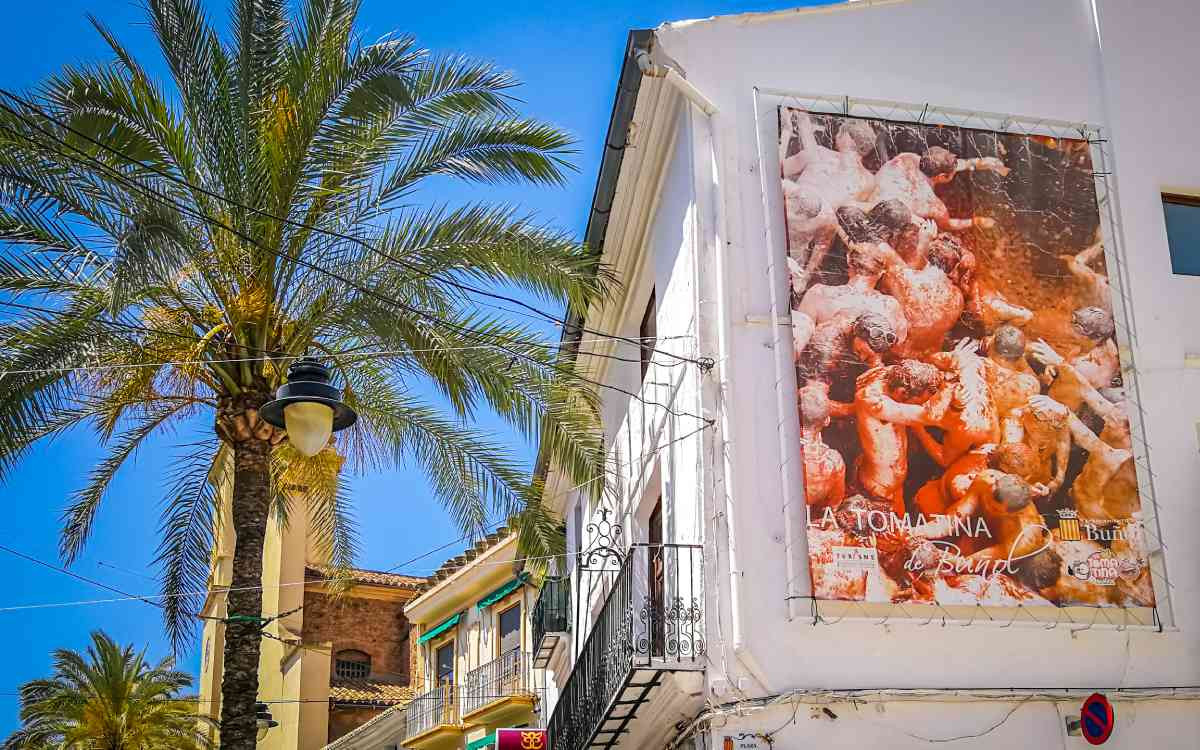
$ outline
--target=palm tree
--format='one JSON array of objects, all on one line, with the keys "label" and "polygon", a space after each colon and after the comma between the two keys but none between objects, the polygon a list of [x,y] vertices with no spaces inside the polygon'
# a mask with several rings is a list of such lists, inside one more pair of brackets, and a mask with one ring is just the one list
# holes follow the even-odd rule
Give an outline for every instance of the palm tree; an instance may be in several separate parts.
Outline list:
[{"label": "palm tree", "polygon": [[179,696],[180,691],[192,686],[189,674],[174,669],[174,660],[169,656],[153,666],[146,662],[144,652],[136,654],[131,646],[122,647],[101,631],[95,631],[85,655],[69,649],[57,649],[54,654],[54,677],[27,682],[20,690],[22,726],[5,741],[3,750],[198,750],[209,745],[198,723],[193,701]]},{"label": "palm tree", "polygon": [[[156,81],[108,29],[91,19],[114,53],[111,64],[67,66],[25,97],[0,97],[0,236],[10,247],[0,254],[0,339],[8,343],[0,353],[0,477],[36,442],[81,425],[90,426],[109,450],[64,512],[60,552],[68,564],[82,551],[111,479],[140,446],[202,423],[206,437],[179,445],[177,469],[164,485],[160,562],[166,627],[177,646],[193,636],[194,613],[207,579],[217,508],[215,487],[230,485],[235,546],[225,646],[220,737],[224,748],[253,748],[260,639],[262,546],[269,513],[287,517],[290,488],[303,487],[313,533],[336,565],[348,565],[355,545],[340,468],[361,472],[416,461],[463,530],[481,532],[489,519],[514,519],[528,554],[553,553],[560,538],[519,455],[499,440],[470,429],[472,417],[488,407],[533,440],[575,482],[597,476],[602,466],[594,399],[583,380],[569,376],[533,325],[483,307],[478,286],[518,288],[545,303],[583,309],[609,289],[611,278],[577,242],[502,205],[426,206],[417,203],[419,189],[447,176],[483,184],[504,181],[552,185],[562,181],[572,141],[548,124],[520,117],[510,94],[515,79],[482,61],[430,54],[400,35],[365,45],[354,34],[358,0],[306,0],[291,18],[285,0],[231,0],[231,34],[221,37],[205,18],[200,0],[148,0],[149,22],[173,78],[169,87]],[[326,452],[306,460],[257,415],[295,359],[308,353],[324,355],[360,420]]]}]

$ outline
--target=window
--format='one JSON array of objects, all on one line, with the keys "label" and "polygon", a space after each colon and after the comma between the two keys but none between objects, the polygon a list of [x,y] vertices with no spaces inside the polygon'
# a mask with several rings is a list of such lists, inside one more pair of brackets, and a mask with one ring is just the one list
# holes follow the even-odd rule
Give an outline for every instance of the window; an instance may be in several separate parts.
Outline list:
[{"label": "window", "polygon": [[1200,276],[1200,196],[1192,196],[1164,194],[1163,199],[1169,249],[1173,273],[1181,275]]},{"label": "window", "polygon": [[371,670],[371,657],[366,653],[355,650],[344,650],[337,653],[335,657],[335,676],[344,679],[364,679],[370,676]]},{"label": "window", "polygon": [[647,539],[649,547],[650,589],[650,601],[652,616],[651,631],[652,655],[661,656],[665,654],[665,562],[663,542],[664,536],[661,494],[656,501],[648,520]]},{"label": "window", "polygon": [[517,604],[500,613],[498,620],[499,632],[499,653],[503,655],[521,648],[521,605]]},{"label": "window", "polygon": [[435,653],[436,667],[436,682],[440,685],[453,683],[454,679],[454,643],[450,642],[438,648]]},{"label": "window", "polygon": [[657,313],[656,302],[656,291],[652,287],[639,330],[641,375],[644,380],[656,348],[656,317]]}]

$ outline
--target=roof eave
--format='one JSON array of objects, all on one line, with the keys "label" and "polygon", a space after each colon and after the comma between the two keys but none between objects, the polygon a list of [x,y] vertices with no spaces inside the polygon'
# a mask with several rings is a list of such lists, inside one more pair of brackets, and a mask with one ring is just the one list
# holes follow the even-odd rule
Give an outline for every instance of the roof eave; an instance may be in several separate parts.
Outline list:
[{"label": "roof eave", "polygon": [[[643,75],[637,61],[637,51],[649,48],[654,38],[654,31],[649,29],[634,29],[629,33],[598,174],[584,235],[584,244],[598,257],[602,256],[609,217],[615,196],[628,137],[629,127],[634,115]],[[561,335],[559,350],[569,361],[573,361],[577,353],[587,312],[568,309],[566,324]],[[533,476],[545,480],[549,466],[549,457],[544,450],[539,449]]]}]

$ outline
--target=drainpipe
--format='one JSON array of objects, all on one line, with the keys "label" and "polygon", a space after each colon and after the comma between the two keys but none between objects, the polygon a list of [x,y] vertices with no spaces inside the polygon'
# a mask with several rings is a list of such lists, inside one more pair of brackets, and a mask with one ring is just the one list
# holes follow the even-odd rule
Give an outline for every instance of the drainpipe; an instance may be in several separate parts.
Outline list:
[{"label": "drainpipe", "polygon": [[778,289],[784,285],[784,280],[780,277],[778,260],[770,230],[771,214],[768,199],[771,176],[766,172],[762,159],[764,151],[761,130],[757,125],[760,108],[760,90],[755,86],[753,93],[756,129],[756,147],[763,215],[767,228],[763,245],[767,264],[769,291],[769,314],[771,322],[771,333],[777,416],[777,438],[779,453],[779,472],[783,505],[786,569],[787,581],[785,587],[787,619],[792,621],[798,614],[797,600],[791,596],[792,584],[797,576],[795,561],[795,547],[798,542],[793,536],[797,521],[792,488],[788,473],[788,466],[792,459],[787,442],[784,415],[795,412],[795,392],[786,392],[783,385],[786,380],[786,369],[790,364],[790,335],[786,341],[781,330],[790,323],[790,307],[786,315],[782,312]]},{"label": "drainpipe", "polygon": [[635,59],[639,69],[645,76],[663,79],[675,88],[686,98],[710,118],[717,113],[718,109],[714,103],[689,82],[673,67],[665,64],[657,63],[652,60],[649,49],[641,48],[635,54]]}]

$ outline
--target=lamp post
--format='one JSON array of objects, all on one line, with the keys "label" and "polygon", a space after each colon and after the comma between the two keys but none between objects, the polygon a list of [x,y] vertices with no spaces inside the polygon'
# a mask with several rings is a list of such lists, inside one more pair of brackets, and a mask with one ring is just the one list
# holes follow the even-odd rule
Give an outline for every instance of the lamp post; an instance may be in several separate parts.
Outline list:
[{"label": "lamp post", "polygon": [[303,456],[315,456],[325,447],[332,433],[350,427],[357,419],[357,413],[341,401],[341,392],[331,384],[328,368],[315,358],[305,357],[293,363],[288,370],[286,383],[277,389],[275,398],[260,409],[260,417],[273,426],[285,429],[292,444]]},{"label": "lamp post", "polygon": [[270,729],[278,726],[278,722],[272,718],[269,708],[265,702],[256,702],[256,708],[257,740],[261,741],[265,739],[267,734]]}]

